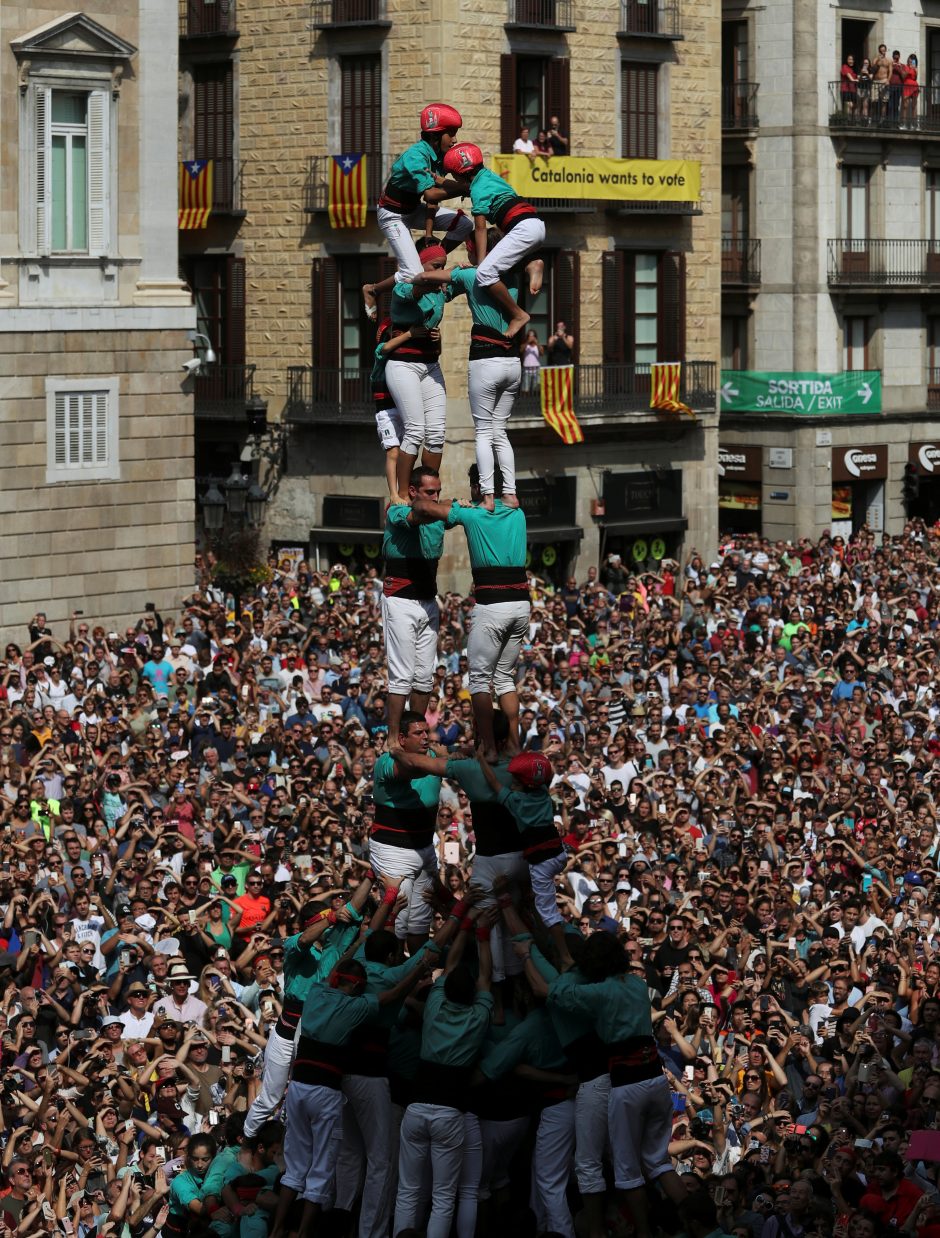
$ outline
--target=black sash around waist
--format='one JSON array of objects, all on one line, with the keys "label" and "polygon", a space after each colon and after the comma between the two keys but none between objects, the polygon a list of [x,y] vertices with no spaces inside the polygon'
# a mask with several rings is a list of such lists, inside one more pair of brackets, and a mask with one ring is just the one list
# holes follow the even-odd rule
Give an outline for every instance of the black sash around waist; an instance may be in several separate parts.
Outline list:
[{"label": "black sash around waist", "polygon": [[388,1052],[390,1029],[368,1024],[357,1029],[352,1035],[346,1047],[345,1074],[373,1077],[385,1077],[388,1073]]},{"label": "black sash around waist", "polygon": [[510,339],[494,328],[481,324],[474,324],[471,330],[469,353],[469,361],[494,358],[517,357],[518,340]]},{"label": "black sash around waist", "polygon": [[438,560],[418,558],[387,558],[384,585],[385,596],[424,601],[435,598],[437,593],[437,578]]},{"label": "black sash around waist", "polygon": [[379,197],[377,205],[381,208],[403,215],[411,214],[419,205],[421,200],[420,194],[392,187],[388,182]]},{"label": "black sash around waist", "polygon": [[292,1077],[295,1082],[317,1086],[324,1086],[338,1090],[341,1086],[346,1045],[329,1044],[301,1035],[292,1069]]},{"label": "black sash around waist", "polygon": [[474,584],[474,597],[477,604],[487,605],[510,601],[530,601],[529,590],[525,567],[498,567],[482,566],[472,568],[472,576]]},{"label": "black sash around waist", "polygon": [[446,1066],[421,1059],[416,1078],[412,1100],[417,1103],[423,1103],[452,1108],[466,1112],[469,1106],[470,1094],[470,1079],[473,1071],[473,1067]]},{"label": "black sash around waist", "polygon": [[616,1087],[648,1080],[662,1075],[664,1070],[654,1038],[650,1036],[635,1036],[606,1046],[612,1086]]},{"label": "black sash around waist", "polygon": [[608,1049],[594,1031],[589,1031],[565,1045],[564,1051],[570,1065],[580,1082],[588,1082],[608,1072],[609,1064],[609,1054]]},{"label": "black sash around waist", "polygon": [[[388,364],[392,364],[396,361],[421,362],[428,364],[436,363],[441,355],[441,345],[440,340],[435,340],[426,335],[413,339],[409,339],[395,350],[393,358]],[[394,329],[396,334],[407,328],[395,325]]]},{"label": "black sash around waist", "polygon": [[483,1120],[496,1121],[506,1121],[531,1115],[534,1107],[532,1091],[529,1085],[517,1075],[509,1074],[494,1080],[487,1080],[471,1089],[468,1100],[469,1111]]},{"label": "black sash around waist", "polygon": [[376,802],[374,820],[370,835],[371,839],[377,842],[408,849],[420,850],[433,844],[436,820],[435,810],[430,808],[403,808],[388,804]]},{"label": "black sash around waist", "polygon": [[395,400],[388,391],[384,383],[376,383],[372,385],[372,394],[376,412],[395,407]]},{"label": "black sash around waist", "polygon": [[303,1008],[304,1002],[302,998],[291,996],[285,996],[281,1012],[273,1029],[278,1036],[293,1043],[297,1028],[299,1024]]},{"label": "black sash around waist", "polygon": [[475,850],[477,855],[490,857],[523,852],[523,842],[514,818],[505,806],[495,801],[471,801],[470,804],[475,842]]},{"label": "black sash around waist", "polygon": [[492,222],[505,234],[525,218],[539,218],[538,213],[533,205],[521,198],[516,197],[509,200],[499,207],[495,213]]},{"label": "black sash around waist", "polygon": [[531,864],[537,864],[564,852],[564,847],[560,837],[554,825],[547,825],[521,831],[523,843],[523,854],[527,862]]}]

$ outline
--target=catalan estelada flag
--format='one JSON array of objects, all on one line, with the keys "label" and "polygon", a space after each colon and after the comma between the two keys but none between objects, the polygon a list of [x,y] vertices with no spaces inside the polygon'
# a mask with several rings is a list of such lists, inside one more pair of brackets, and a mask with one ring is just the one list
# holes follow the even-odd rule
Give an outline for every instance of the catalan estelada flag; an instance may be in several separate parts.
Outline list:
[{"label": "catalan estelada flag", "polygon": [[567,446],[584,441],[584,435],[574,411],[573,384],[574,366],[550,366],[541,368],[540,375],[541,411],[546,422],[562,439]]},{"label": "catalan estelada flag", "polygon": [[365,226],[367,209],[367,155],[351,153],[331,156],[328,211],[331,228],[360,228]]},{"label": "catalan estelada flag", "polygon": [[199,159],[181,162],[179,166],[179,179],[178,226],[179,230],[201,229],[207,226],[212,207],[213,185],[213,160]]},{"label": "catalan estelada flag", "polygon": [[694,419],[695,415],[690,407],[680,401],[679,396],[681,377],[681,362],[672,363],[653,363],[651,369],[651,390],[650,409],[674,413],[685,413]]}]

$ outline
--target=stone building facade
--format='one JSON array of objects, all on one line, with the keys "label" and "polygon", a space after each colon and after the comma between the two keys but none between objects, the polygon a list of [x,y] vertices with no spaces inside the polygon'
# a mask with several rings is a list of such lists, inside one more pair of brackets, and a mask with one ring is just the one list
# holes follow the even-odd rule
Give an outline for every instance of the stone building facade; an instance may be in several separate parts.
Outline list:
[{"label": "stone building facade", "polygon": [[[234,9],[228,43],[216,47],[232,64],[232,146],[242,166],[241,216],[229,235],[207,235],[205,248],[244,263],[244,361],[278,428],[267,440],[276,444],[276,484],[265,519],[268,539],[305,548],[314,560],[365,559],[374,553],[385,490],[382,461],[365,380],[375,342],[360,307],[359,284],[390,271],[388,253],[375,222],[374,201],[393,157],[417,138],[417,115],[425,102],[446,99],[463,112],[463,136],[480,144],[487,158],[510,148],[524,117],[542,125],[555,113],[575,155],[687,159],[701,162],[702,194],[695,202],[647,204],[641,209],[603,201],[540,203],[548,229],[549,272],[544,293],[529,309],[543,345],[560,318],[576,335],[576,410],[586,434],[584,445],[566,447],[543,423],[536,398],[519,399],[510,428],[533,538],[532,563],[555,577],[587,565],[615,548],[632,555],[638,542],[662,553],[714,545],[717,444],[715,401],[720,292],[719,167],[721,134],[718,106],[721,23],[718,1],[692,4],[678,0],[484,0],[472,5],[436,0],[269,0]],[[444,317],[442,362],[448,389],[448,429],[443,471],[445,492],[463,492],[474,441],[466,395],[467,310],[457,302]],[[326,211],[330,155],[349,152],[367,154],[370,208],[364,229],[331,229]],[[201,407],[197,394],[197,457],[241,459],[248,470],[259,446],[248,439],[241,408]],[[650,413],[648,360],[680,361],[696,419]],[[184,58],[208,57],[209,41],[184,40]],[[645,344],[634,327],[641,298],[651,315]],[[444,579],[455,584],[462,561],[456,539]]]},{"label": "stone building facade", "polygon": [[44,609],[57,635],[73,608],[115,628],[138,615],[147,600],[168,611],[191,584],[194,548],[192,398],[181,363],[193,355],[185,332],[194,325],[192,299],[177,272],[176,6],[164,0],[100,0],[81,13],[53,4],[6,0],[0,10],[0,475],[0,633],[22,643],[30,617]]}]

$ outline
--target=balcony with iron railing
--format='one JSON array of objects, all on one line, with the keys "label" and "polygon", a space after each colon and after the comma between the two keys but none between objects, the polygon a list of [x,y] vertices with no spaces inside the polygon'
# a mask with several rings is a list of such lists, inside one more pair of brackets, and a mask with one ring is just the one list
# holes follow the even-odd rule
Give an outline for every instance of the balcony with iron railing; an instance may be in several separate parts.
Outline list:
[{"label": "balcony with iron railing", "polygon": [[659,215],[699,216],[703,214],[700,200],[680,201],[663,200],[659,201],[639,200],[622,200],[612,201],[607,204],[607,209],[615,214],[624,215],[650,214]]},{"label": "balcony with iron railing", "polygon": [[244,162],[228,157],[207,156],[213,159],[213,192],[212,215],[245,215],[242,200],[242,186]]},{"label": "balcony with iron railing", "polygon": [[[288,368],[287,420],[309,424],[371,424],[374,416],[369,370],[315,369],[307,365]],[[660,415],[650,409],[651,365],[616,365],[590,364],[574,366],[574,403],[577,416]],[[691,408],[706,412],[715,410],[717,370],[715,362],[692,361],[682,364],[679,398]],[[528,419],[537,424],[541,419],[539,390],[518,394],[513,421],[521,427]]]},{"label": "balcony with iron railing", "polygon": [[731,287],[735,286],[752,287],[761,283],[760,253],[761,241],[732,235],[723,235],[722,240],[722,285]]},{"label": "balcony with iron railing", "polygon": [[928,365],[926,373],[927,401],[927,408],[931,411],[940,411],[940,366],[934,365]]},{"label": "balcony with iron railing", "polygon": [[310,25],[312,29],[326,29],[356,26],[390,26],[392,22],[388,21],[386,0],[311,0],[311,16]]},{"label": "balcony with iron railing", "polygon": [[829,131],[858,133],[887,132],[901,136],[940,136],[940,88],[923,84],[916,95],[905,99],[903,93],[877,90],[872,84],[866,90],[846,90],[841,81],[828,83],[829,97]]},{"label": "balcony with iron railing", "polygon": [[741,131],[756,130],[759,126],[757,103],[758,93],[758,83],[752,82],[739,81],[731,83],[727,83],[722,86],[722,130]]},{"label": "balcony with iron railing", "polygon": [[[330,155],[310,156],[307,176],[304,188],[304,208],[307,213],[319,213],[328,211],[329,201],[330,166],[332,159]],[[377,200],[380,195],[391,168],[392,160],[379,153],[365,152],[367,158],[366,169],[366,183],[367,209],[371,211],[376,209]]]},{"label": "balcony with iron railing", "polygon": [[574,0],[507,0],[508,4],[506,26],[536,29],[546,29],[564,32],[573,32],[576,28],[575,23]]},{"label": "balcony with iron railing", "polygon": [[683,38],[680,17],[679,0],[620,0],[620,24],[617,34],[619,38],[630,37],[650,37],[677,40]]},{"label": "balcony with iron railing", "polygon": [[206,372],[195,377],[193,381],[194,407],[196,418],[202,420],[244,420],[246,401],[253,395],[253,380],[256,368],[254,364],[231,365],[213,364],[207,367]]},{"label": "balcony with iron railing", "polygon": [[181,38],[221,36],[234,38],[237,34],[236,0],[179,0],[179,32]]},{"label": "balcony with iron railing", "polygon": [[831,287],[859,287],[869,289],[906,291],[940,288],[940,241],[910,239],[836,238],[828,240],[828,282]]}]

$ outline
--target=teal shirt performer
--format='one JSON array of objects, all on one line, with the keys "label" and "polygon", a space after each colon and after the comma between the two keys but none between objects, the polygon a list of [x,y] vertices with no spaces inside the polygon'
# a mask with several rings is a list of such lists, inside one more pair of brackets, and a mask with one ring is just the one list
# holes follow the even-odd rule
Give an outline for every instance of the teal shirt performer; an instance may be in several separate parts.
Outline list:
[{"label": "teal shirt performer", "polygon": [[470,192],[471,208],[474,215],[484,215],[490,223],[499,223],[498,216],[512,203],[521,199],[509,183],[487,168],[481,167],[473,177],[470,183]]},{"label": "teal shirt performer", "polygon": [[466,535],[472,568],[491,567],[518,567],[524,575],[527,550],[527,528],[525,515],[521,507],[509,507],[496,497],[494,511],[490,512],[481,506],[463,507],[454,500],[447,519],[447,527],[462,526]]},{"label": "teal shirt performer", "polygon": [[393,290],[390,310],[393,326],[393,330],[396,334],[416,326],[432,329],[439,326],[443,318],[445,304],[451,299],[450,290],[432,289],[419,293],[414,284],[398,283]]},{"label": "teal shirt performer", "polygon": [[[454,269],[450,274],[451,285],[454,295],[464,294],[467,298],[472,320],[475,325],[483,326],[504,336],[509,326],[509,319],[486,288],[476,283],[476,267]],[[514,277],[516,272],[508,272],[503,280],[513,299],[518,299],[518,279]]]},{"label": "teal shirt performer", "polygon": [[387,184],[388,189],[412,196],[417,196],[436,186],[434,176],[442,173],[442,153],[424,139],[409,146],[393,163]]},{"label": "teal shirt performer", "polygon": [[422,559],[430,561],[438,561],[443,553],[444,543],[444,521],[430,521],[426,523],[412,523],[408,520],[412,510],[410,504],[393,504],[388,508],[383,541],[382,554],[386,562],[388,575],[396,572],[394,561],[390,566],[388,561]]},{"label": "teal shirt performer", "polygon": [[445,992],[445,977],[441,977],[433,985],[426,1001],[422,1034],[421,1061],[440,1066],[467,1068],[474,1064],[484,1040],[494,1009],[494,1000],[490,992],[483,990],[476,991],[472,1005],[467,1005],[447,1000]]}]

